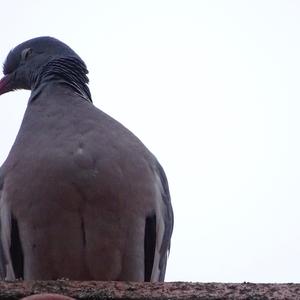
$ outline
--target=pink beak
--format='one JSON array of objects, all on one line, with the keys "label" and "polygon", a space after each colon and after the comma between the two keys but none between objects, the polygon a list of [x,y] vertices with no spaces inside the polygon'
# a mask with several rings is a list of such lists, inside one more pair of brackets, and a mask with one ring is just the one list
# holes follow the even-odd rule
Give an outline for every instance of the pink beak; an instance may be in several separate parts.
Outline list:
[{"label": "pink beak", "polygon": [[8,74],[9,75],[5,75],[0,81],[0,95],[1,95],[10,91],[13,89],[12,84],[11,76]]}]

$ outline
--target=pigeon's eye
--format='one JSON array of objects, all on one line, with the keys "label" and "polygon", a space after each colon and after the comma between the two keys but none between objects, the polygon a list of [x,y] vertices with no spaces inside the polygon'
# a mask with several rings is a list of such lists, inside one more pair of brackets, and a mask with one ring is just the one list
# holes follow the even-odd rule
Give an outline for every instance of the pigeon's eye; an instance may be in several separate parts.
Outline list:
[{"label": "pigeon's eye", "polygon": [[32,49],[31,48],[27,48],[23,50],[21,54],[21,59],[24,61],[26,61],[31,54],[32,53]]}]

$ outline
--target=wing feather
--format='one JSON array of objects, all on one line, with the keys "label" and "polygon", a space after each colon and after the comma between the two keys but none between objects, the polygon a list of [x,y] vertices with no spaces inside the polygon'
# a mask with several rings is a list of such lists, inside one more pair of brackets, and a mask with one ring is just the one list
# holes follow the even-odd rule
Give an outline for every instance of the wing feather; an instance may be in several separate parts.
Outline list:
[{"label": "wing feather", "polygon": [[15,280],[15,275],[13,269],[10,255],[11,237],[11,212],[5,200],[4,182],[4,178],[0,168],[0,278],[3,280]]},{"label": "wing feather", "polygon": [[159,274],[159,281],[164,281],[167,262],[168,256],[170,250],[171,242],[171,238],[173,230],[174,222],[174,216],[172,207],[171,200],[167,178],[163,169],[161,165],[157,161],[157,168],[161,183],[162,187],[161,194],[162,192],[162,199],[165,207],[163,219],[164,219],[164,231],[161,246],[159,250],[160,255],[159,266],[160,273]]}]

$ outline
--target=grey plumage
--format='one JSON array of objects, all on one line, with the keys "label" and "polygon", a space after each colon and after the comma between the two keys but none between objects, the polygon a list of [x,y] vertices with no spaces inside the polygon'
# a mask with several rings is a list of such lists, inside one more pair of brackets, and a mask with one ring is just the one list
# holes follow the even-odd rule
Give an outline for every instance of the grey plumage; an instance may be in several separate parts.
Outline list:
[{"label": "grey plumage", "polygon": [[88,87],[87,68],[79,56],[69,47],[56,39],[48,37],[41,37],[22,43],[10,52],[4,65],[4,77],[0,82],[0,94],[21,88],[32,90],[18,135],[8,157],[0,169],[0,233],[1,237],[0,250],[0,277],[7,279],[21,277],[25,279],[55,279],[63,277],[80,280],[108,280],[163,281],[164,279],[173,226],[173,214],[167,180],[162,168],[150,151],[126,128],[93,105],[91,95]]}]

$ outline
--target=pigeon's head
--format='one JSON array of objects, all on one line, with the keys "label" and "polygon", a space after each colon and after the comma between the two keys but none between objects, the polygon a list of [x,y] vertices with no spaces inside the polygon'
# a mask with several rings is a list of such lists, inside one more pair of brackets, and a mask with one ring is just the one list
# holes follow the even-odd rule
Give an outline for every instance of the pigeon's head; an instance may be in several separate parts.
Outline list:
[{"label": "pigeon's head", "polygon": [[[85,86],[88,82],[86,75],[88,72],[84,63],[78,55],[68,46],[62,42],[52,37],[37,37],[22,43],[10,51],[4,63],[3,70],[4,76],[0,81],[0,95],[17,89],[27,89],[31,90],[36,87],[39,82],[45,77],[50,76],[57,78],[63,78],[68,84],[68,81],[75,86]],[[73,73],[73,78],[67,75],[69,73]],[[79,80],[80,82],[75,82]]]}]

